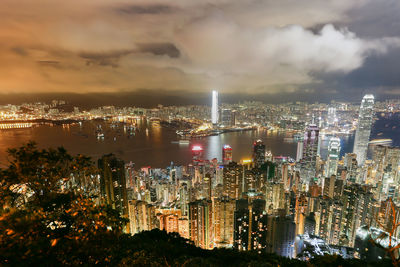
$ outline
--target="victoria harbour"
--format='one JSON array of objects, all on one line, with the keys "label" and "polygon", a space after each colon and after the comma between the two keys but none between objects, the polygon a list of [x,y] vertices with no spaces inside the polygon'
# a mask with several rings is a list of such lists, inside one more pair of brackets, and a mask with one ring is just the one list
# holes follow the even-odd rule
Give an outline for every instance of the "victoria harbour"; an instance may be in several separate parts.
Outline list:
[{"label": "victoria harbour", "polygon": [[[148,166],[160,168],[169,166],[172,162],[177,165],[184,165],[191,162],[191,146],[196,145],[203,145],[205,152],[204,157],[210,160],[214,158],[221,160],[222,154],[222,148],[224,144],[229,144],[233,150],[233,160],[238,162],[243,159],[252,157],[252,143],[260,138],[266,145],[266,149],[276,156],[281,156],[295,158],[297,143],[284,139],[293,135],[293,131],[274,131],[262,129],[251,131],[224,133],[217,136],[212,136],[191,140],[189,144],[180,144],[174,143],[178,137],[173,129],[164,127],[143,118],[139,122],[134,134],[128,133],[122,124],[113,124],[96,121],[88,121],[81,123],[58,125],[37,125],[31,128],[12,130],[0,130],[0,164],[4,165],[7,163],[6,152],[8,148],[17,147],[30,141],[37,142],[41,148],[56,148],[62,146],[73,154],[84,154],[96,160],[106,153],[113,153],[128,162],[133,162],[137,167]],[[399,113],[394,114],[377,114],[378,118],[372,129],[371,139],[382,138],[391,138],[394,145],[400,145],[400,128],[396,130],[396,126],[400,122]],[[354,134],[341,136],[341,156],[353,150]],[[321,140],[321,157],[326,159],[329,137]],[[100,124],[105,130],[105,138],[99,140],[94,133]]]}]

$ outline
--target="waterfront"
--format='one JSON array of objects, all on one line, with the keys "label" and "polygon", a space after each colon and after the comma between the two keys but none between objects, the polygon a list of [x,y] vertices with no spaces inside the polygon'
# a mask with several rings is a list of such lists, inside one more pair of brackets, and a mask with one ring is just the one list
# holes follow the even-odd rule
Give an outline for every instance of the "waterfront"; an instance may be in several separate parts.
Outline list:
[{"label": "waterfront", "polygon": [[[42,148],[63,146],[72,154],[82,154],[90,156],[95,160],[104,154],[113,153],[127,162],[131,161],[135,163],[137,167],[145,166],[160,167],[168,166],[172,161],[176,164],[188,164],[191,160],[191,153],[190,149],[192,145],[198,144],[204,146],[204,158],[209,159],[216,158],[221,159],[221,152],[223,144],[230,144],[233,150],[233,160],[238,161],[251,156],[252,143],[259,138],[266,144],[266,148],[276,156],[289,156],[295,158],[297,143],[285,142],[284,138],[291,133],[261,130],[226,133],[216,136],[212,136],[200,139],[192,139],[190,145],[182,145],[171,143],[178,139],[174,129],[162,127],[157,123],[152,123],[145,120],[140,120],[133,135],[125,130],[122,124],[113,125],[108,123],[93,121],[89,121],[78,124],[70,124],[62,126],[51,126],[47,124],[31,128],[0,131],[0,163],[3,167],[7,161],[6,154],[6,148],[17,147],[31,140],[36,142]],[[393,138],[393,145],[400,146],[399,114],[379,114],[372,131],[371,139],[380,138]],[[354,139],[353,135],[341,136],[341,155],[352,151]],[[321,141],[321,156],[325,159],[329,137]],[[96,130],[99,124],[103,127],[105,136],[104,140],[98,140],[96,136]]]}]

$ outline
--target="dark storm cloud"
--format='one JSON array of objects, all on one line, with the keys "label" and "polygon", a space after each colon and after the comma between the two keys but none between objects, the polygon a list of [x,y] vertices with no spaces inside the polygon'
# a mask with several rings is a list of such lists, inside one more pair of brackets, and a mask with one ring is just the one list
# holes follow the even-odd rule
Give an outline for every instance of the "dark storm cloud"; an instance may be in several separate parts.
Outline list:
[{"label": "dark storm cloud", "polygon": [[166,55],[172,58],[177,58],[181,55],[179,50],[174,44],[170,43],[140,43],[142,44],[137,44],[138,50],[139,52],[146,53],[150,53],[156,55]]},{"label": "dark storm cloud", "polygon": [[335,73],[313,73],[312,75],[318,80],[323,82],[309,86],[313,88],[317,88],[320,93],[324,95],[333,92],[332,95],[334,99],[342,98],[346,99],[347,98],[354,100],[367,93],[373,93],[378,99],[387,97],[392,94],[391,91],[400,89],[400,70],[399,66],[400,58],[400,49],[397,48],[385,55],[372,55],[367,58],[362,67],[347,74]]},{"label": "dark storm cloud", "polygon": [[86,64],[88,65],[97,64],[95,65],[105,66],[118,67],[120,59],[125,56],[136,53],[149,53],[158,56],[168,55],[171,58],[177,58],[180,56],[180,52],[174,44],[170,43],[139,43],[141,44],[136,44],[136,48],[132,49],[121,50],[117,50],[106,52],[80,52],[78,56],[86,60]]},{"label": "dark storm cloud", "polygon": [[367,5],[364,5],[356,9],[349,10],[348,15],[352,19],[344,24],[361,37],[374,38],[393,36],[400,36],[400,1],[396,0],[381,0],[377,1],[369,1]]},{"label": "dark storm cloud", "polygon": [[387,87],[400,86],[400,70],[399,66],[400,58],[400,49],[396,49],[385,55],[377,56],[370,56],[365,62],[363,67],[352,72],[345,76],[343,80],[344,84],[348,85],[352,87],[362,88],[373,87]]},{"label": "dark storm cloud", "polygon": [[16,54],[20,56],[27,56],[28,54],[27,50],[22,47],[18,46],[14,46],[16,47],[12,47],[11,50]]},{"label": "dark storm cloud", "polygon": [[136,51],[133,49],[131,50],[118,50],[107,52],[99,53],[101,52],[85,52],[79,53],[80,57],[86,60],[86,64],[89,65],[95,64],[97,65],[104,66],[119,67],[118,62],[121,57],[128,55]]},{"label": "dark storm cloud", "polygon": [[120,14],[125,15],[138,15],[147,14],[154,15],[166,13],[170,13],[174,12],[177,8],[168,5],[158,4],[151,4],[149,5],[124,5],[116,8],[115,11]]},{"label": "dark storm cloud", "polygon": [[53,67],[58,68],[60,63],[59,61],[49,60],[41,60],[36,62],[38,63],[38,64],[42,66],[49,67]]}]

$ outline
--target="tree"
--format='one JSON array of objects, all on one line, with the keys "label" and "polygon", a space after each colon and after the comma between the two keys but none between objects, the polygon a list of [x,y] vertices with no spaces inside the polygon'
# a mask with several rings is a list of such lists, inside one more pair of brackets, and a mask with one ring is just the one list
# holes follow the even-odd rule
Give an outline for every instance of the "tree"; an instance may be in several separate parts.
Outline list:
[{"label": "tree", "polygon": [[17,263],[36,264],[45,262],[52,264],[75,265],[85,263],[89,264],[111,262],[113,253],[111,244],[122,235],[122,227],[126,220],[120,217],[119,213],[107,206],[95,204],[97,197],[90,188],[95,185],[96,170],[89,158],[79,155],[74,157],[68,154],[63,148],[43,150],[39,150],[34,143],[29,143],[17,149],[10,149],[8,153],[10,158],[8,168],[0,170],[0,261],[13,265],[20,265]]},{"label": "tree", "polygon": [[[400,267],[399,251],[400,247],[400,243],[395,237],[396,234],[400,225],[399,218],[399,213],[398,209],[393,202],[391,198],[384,202],[384,207],[380,217],[378,213],[375,220],[379,226],[383,231],[377,237],[370,239],[374,244],[382,248],[381,243],[387,243],[387,246],[382,246],[389,255],[392,261],[394,267]],[[389,242],[385,242],[386,239]]]}]

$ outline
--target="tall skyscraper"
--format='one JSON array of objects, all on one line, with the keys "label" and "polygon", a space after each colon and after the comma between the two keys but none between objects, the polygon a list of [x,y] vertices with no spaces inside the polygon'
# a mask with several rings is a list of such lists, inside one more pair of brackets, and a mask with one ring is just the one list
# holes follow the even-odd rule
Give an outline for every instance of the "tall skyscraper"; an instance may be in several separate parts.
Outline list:
[{"label": "tall skyscraper", "polygon": [[265,146],[261,140],[258,140],[254,142],[253,147],[253,161],[256,167],[260,167],[264,162],[265,164]]},{"label": "tall skyscraper", "polygon": [[328,109],[328,113],[327,124],[330,125],[334,125],[337,121],[336,112],[336,108],[334,107],[329,107]]},{"label": "tall skyscraper", "polygon": [[234,228],[233,230],[234,220],[234,215],[236,204],[235,200],[229,198],[223,197],[221,198],[213,199],[213,220],[214,242],[217,247],[233,247],[233,236]]},{"label": "tall skyscraper", "polygon": [[223,164],[225,165],[230,163],[231,161],[232,163],[232,148],[228,145],[224,145],[223,148],[222,152],[223,160]]},{"label": "tall skyscraper", "polygon": [[358,124],[355,137],[353,152],[357,155],[357,161],[359,165],[363,165],[365,161],[366,157],[371,130],[373,120],[374,112],[374,95],[368,94],[363,97],[361,104],[359,113]]},{"label": "tall skyscraper", "polygon": [[194,163],[197,163],[202,161],[203,159],[203,150],[202,146],[198,145],[194,145],[192,148],[192,158]]},{"label": "tall skyscraper", "polygon": [[329,142],[328,149],[328,155],[326,169],[326,177],[331,177],[331,175],[336,175],[340,153],[341,146],[340,145],[340,139],[336,137],[332,137]]},{"label": "tall skyscraper", "polygon": [[211,120],[213,125],[219,124],[218,123],[218,92],[214,90],[212,92],[212,101],[211,116]]},{"label": "tall skyscraper", "polygon": [[151,205],[144,201],[136,200],[130,200],[128,205],[129,209],[129,216],[130,228],[131,234],[135,234],[144,231],[148,231],[153,229],[158,226],[158,221],[155,214],[155,206]]},{"label": "tall skyscraper", "polygon": [[221,116],[220,121],[222,126],[227,127],[232,126],[232,110],[230,109],[222,109],[221,112]]},{"label": "tall skyscraper", "polygon": [[266,249],[267,221],[267,215],[265,211],[265,207],[266,203],[265,200],[259,199],[255,199],[250,202],[249,203],[249,199],[240,199],[236,201],[236,209],[234,215],[234,247],[241,251],[256,250],[263,251]]},{"label": "tall skyscraper", "polygon": [[302,159],[303,153],[303,142],[297,142],[297,148],[296,157],[296,161],[298,162]]},{"label": "tall skyscraper", "polygon": [[104,201],[122,214],[128,216],[128,204],[126,184],[125,169],[125,165],[123,160],[119,159],[113,154],[104,155],[104,156],[98,160],[98,166],[100,170],[100,175],[101,193]]},{"label": "tall skyscraper", "polygon": [[304,135],[303,146],[303,155],[301,161],[303,176],[308,180],[315,178],[316,168],[317,157],[318,153],[319,141],[319,127],[315,124],[313,119],[313,123],[309,124]]},{"label": "tall skyscraper", "polygon": [[195,245],[200,247],[204,249],[213,249],[212,230],[212,202],[208,200],[197,200],[197,201],[189,203],[189,230],[190,238],[194,243]]}]

